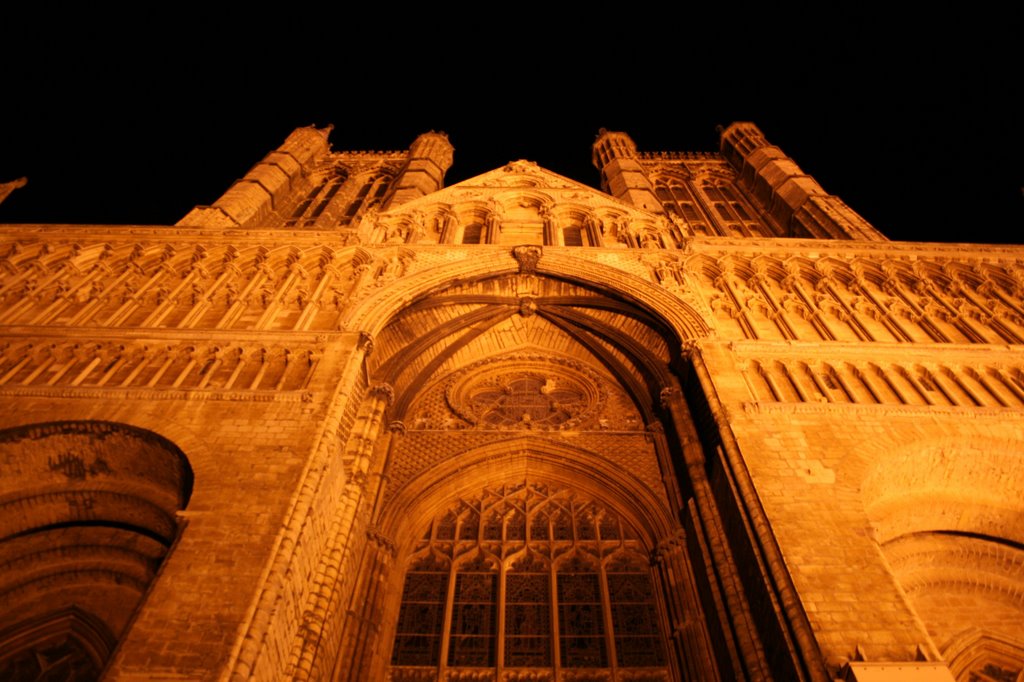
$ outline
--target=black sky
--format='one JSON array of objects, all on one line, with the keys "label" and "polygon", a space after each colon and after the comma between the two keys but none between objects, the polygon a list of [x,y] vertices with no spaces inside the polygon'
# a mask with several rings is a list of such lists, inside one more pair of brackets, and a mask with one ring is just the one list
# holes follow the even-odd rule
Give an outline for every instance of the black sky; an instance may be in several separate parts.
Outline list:
[{"label": "black sky", "polygon": [[419,132],[446,130],[456,150],[449,185],[521,157],[593,186],[598,174],[590,164],[590,146],[599,127],[627,131],[642,150],[716,150],[716,125],[752,120],[808,173],[893,239],[1024,243],[1021,86],[1020,9],[969,20],[956,16],[894,18],[865,9],[822,12],[810,6],[780,19],[770,8],[744,14],[730,9],[715,16],[626,14],[592,8],[586,17],[554,23],[538,9],[493,9],[472,17],[428,14],[394,22],[387,9],[360,20],[321,16],[304,9],[249,28],[230,18],[148,16],[131,32],[86,14],[58,30],[42,20],[7,24],[0,44],[6,69],[0,89],[0,182],[28,175],[29,184],[0,206],[0,222],[173,224],[194,205],[209,204],[298,125],[332,125],[334,149],[405,149]]}]

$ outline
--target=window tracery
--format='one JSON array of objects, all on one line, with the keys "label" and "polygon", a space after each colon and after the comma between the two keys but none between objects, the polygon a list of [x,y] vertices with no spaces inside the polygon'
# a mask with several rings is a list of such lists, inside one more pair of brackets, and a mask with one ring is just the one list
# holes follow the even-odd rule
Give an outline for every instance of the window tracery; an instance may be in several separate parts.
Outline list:
[{"label": "window tracery", "polygon": [[600,671],[599,679],[616,679],[614,671],[636,669],[660,676],[668,671],[654,587],[648,561],[635,531],[612,510],[571,490],[525,483],[496,489],[485,489],[479,497],[463,499],[435,518],[417,545],[405,578],[392,655],[392,679],[431,679],[445,668],[482,669],[563,669]]}]

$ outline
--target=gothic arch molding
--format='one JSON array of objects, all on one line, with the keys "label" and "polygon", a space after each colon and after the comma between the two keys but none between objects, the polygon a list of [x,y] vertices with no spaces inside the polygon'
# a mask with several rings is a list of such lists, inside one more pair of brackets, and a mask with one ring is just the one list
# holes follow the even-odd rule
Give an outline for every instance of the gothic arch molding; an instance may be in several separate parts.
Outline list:
[{"label": "gothic arch molding", "polygon": [[946,661],[955,678],[961,680],[985,679],[971,676],[972,672],[987,674],[987,679],[1008,679],[1018,682],[1024,678],[1024,641],[1012,639],[978,629],[970,629],[955,639],[946,647],[945,654]]},{"label": "gothic arch molding", "polygon": [[[857,455],[843,467],[861,492],[866,513],[879,532],[883,542],[906,533],[937,530],[954,530],[995,536],[1024,545],[1015,520],[1024,514],[1024,503],[1013,490],[1012,482],[1019,479],[1012,472],[1024,475],[1024,464],[1017,453],[1024,452],[1024,442],[1007,439],[972,438],[969,443],[959,439],[944,437],[916,442],[901,448],[889,447],[875,455]],[[949,504],[966,512],[989,506],[989,512],[974,515],[948,514]],[[998,470],[1003,475],[993,477]]]},{"label": "gothic arch molding", "polygon": [[23,425],[0,431],[0,622],[12,624],[0,642],[0,651],[14,652],[0,667],[45,659],[47,650],[67,650],[68,660],[78,660],[66,679],[94,679],[113,649],[113,643],[125,633],[158,568],[178,536],[177,513],[190,502],[194,475],[188,459],[176,445],[153,432],[119,423],[95,421],[64,421]]},{"label": "gothic arch molding", "polygon": [[6,679],[57,679],[59,675],[69,682],[84,682],[97,678],[116,646],[116,639],[103,621],[74,605],[39,617],[26,620],[0,632],[0,674]]},{"label": "gothic arch molding", "polygon": [[[635,305],[662,321],[676,336],[680,342],[705,337],[711,333],[711,328],[694,308],[662,288],[634,275],[604,264],[584,260],[548,249],[529,272],[578,283]],[[456,282],[462,283],[511,275],[522,270],[506,249],[487,249],[475,246],[471,258],[408,275],[357,304],[340,321],[341,329],[364,331],[375,336],[400,312],[411,303],[438,292]]]},{"label": "gothic arch molding", "polygon": [[[96,409],[82,401],[67,401],[60,406],[61,422],[92,422],[116,424],[147,433],[170,444],[186,458],[192,474],[192,480],[200,482],[213,476],[216,465],[216,458],[210,449],[208,440],[189,426],[169,417],[166,412],[157,412],[150,409],[115,409],[97,419]],[[27,419],[22,415],[9,413],[0,416],[0,432],[14,429],[27,428],[38,423]],[[203,487],[197,484],[190,494],[189,503],[193,504],[203,496]]]},{"label": "gothic arch molding", "polygon": [[1024,473],[1020,455],[1024,445],[1016,440],[983,438],[966,442],[948,437],[911,445],[874,461],[866,468],[860,487],[866,516],[874,528],[880,550],[909,603],[960,680],[972,680],[988,666],[1002,675],[1009,669],[1016,675],[1024,665],[1019,651],[1001,644],[992,649],[989,644],[1024,641],[1024,584],[1019,567],[1024,561],[1024,538],[1020,535],[1019,520],[1024,514],[1024,505],[1014,484]]},{"label": "gothic arch molding", "polygon": [[[641,342],[612,324],[571,306],[537,302],[534,314],[545,320],[591,355],[629,395],[642,414],[644,424],[656,420],[655,405],[659,392],[671,383],[667,362]],[[391,411],[393,419],[407,420],[410,405],[429,382],[436,380],[435,372],[459,351],[509,318],[521,313],[516,306],[493,302],[429,329],[385,360],[375,371],[375,379],[396,387],[396,398]],[[421,367],[417,366],[417,359],[431,348],[442,343],[444,348]],[[411,368],[417,368],[415,377],[399,380]],[[536,348],[536,352],[558,354],[553,348]],[[656,334],[658,330],[649,329],[650,334]]]}]

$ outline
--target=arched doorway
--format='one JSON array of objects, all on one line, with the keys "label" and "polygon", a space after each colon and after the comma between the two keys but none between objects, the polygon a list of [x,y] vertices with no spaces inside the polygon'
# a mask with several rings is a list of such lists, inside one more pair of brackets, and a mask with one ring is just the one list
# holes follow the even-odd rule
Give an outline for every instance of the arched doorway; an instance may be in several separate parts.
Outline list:
[{"label": "arched doorway", "polygon": [[959,681],[1018,680],[1024,673],[1024,532],[1020,523],[1024,507],[1016,482],[1024,475],[1020,442],[979,439],[968,443],[951,441],[921,444],[891,454],[868,471],[861,486],[867,516],[871,520],[880,549],[908,601]]},{"label": "arched doorway", "polygon": [[192,470],[183,453],[169,441],[151,432],[122,424],[90,421],[70,421],[28,425],[0,432],[0,678],[7,680],[96,680],[126,629],[163,560],[179,533],[175,514],[187,505],[192,489]]},{"label": "arched doorway", "polygon": [[[704,609],[716,607],[713,584],[700,595],[689,554],[707,546],[682,528],[688,499],[676,418],[688,419],[678,386],[682,345],[678,329],[700,329],[700,322],[678,301],[670,322],[607,286],[537,272],[526,252],[518,252],[519,272],[500,271],[426,287],[421,295],[394,312],[374,338],[366,373],[367,399],[344,452],[363,505],[369,542],[355,552],[361,557],[344,623],[334,679],[490,679],[501,671],[503,678],[624,680],[713,679],[732,677],[730,654],[737,646],[719,619],[731,617],[721,609],[709,622]],[[503,490],[502,514],[518,507],[526,520],[546,506],[568,505],[562,539],[544,539],[527,531],[522,540],[488,537],[484,520],[476,526],[478,537],[447,539],[446,514],[476,505],[479,513],[498,487]],[[490,635],[469,635],[458,613],[488,611],[459,591],[472,573],[473,582],[492,585]],[[593,586],[599,599],[583,609],[593,615],[588,625],[567,615],[576,605],[558,585],[570,585],[569,575]],[[514,624],[525,608],[538,618],[549,614],[547,638],[517,640]],[[614,536],[580,536],[576,506],[599,518],[618,519]],[[542,602],[508,601],[521,574],[548,585],[550,600]],[[418,583],[445,583],[445,592],[432,604],[401,599],[408,575]],[[613,599],[611,589],[632,580],[645,597],[624,607]],[[408,629],[429,629],[419,614],[433,610],[433,635]],[[571,634],[570,623],[593,628],[590,637]],[[369,444],[369,434],[386,425],[388,433]],[[686,422],[688,443],[698,448],[691,423]],[[480,659],[469,653],[475,643],[487,651]],[[545,496],[548,500],[534,509],[526,500]],[[369,304],[349,320],[367,319]]]}]

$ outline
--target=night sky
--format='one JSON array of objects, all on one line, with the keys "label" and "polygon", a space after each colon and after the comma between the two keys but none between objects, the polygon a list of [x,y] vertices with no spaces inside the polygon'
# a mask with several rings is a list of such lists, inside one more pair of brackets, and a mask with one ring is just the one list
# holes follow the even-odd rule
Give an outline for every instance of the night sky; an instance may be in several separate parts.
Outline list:
[{"label": "night sky", "polygon": [[[590,163],[590,146],[600,127],[628,132],[642,151],[717,151],[716,126],[751,120],[805,171],[893,239],[1024,244],[1024,187],[1021,91],[1021,10],[973,21],[948,16],[883,22],[868,10],[849,10],[807,23],[778,22],[768,9],[753,16],[610,18],[592,11],[577,24],[554,24],[526,11],[501,19],[474,17],[471,30],[453,29],[448,16],[415,17],[391,26],[313,16],[289,17],[252,29],[210,19],[192,23],[150,16],[141,31],[63,29],[32,22],[0,28],[5,70],[0,86],[0,182],[27,175],[29,184],[0,205],[0,223],[174,224],[193,206],[210,204],[298,125],[332,125],[334,150],[404,150],[421,131],[445,130],[456,149],[448,185],[521,157],[595,187],[599,176]],[[156,38],[155,27],[173,24],[172,38]]]}]

